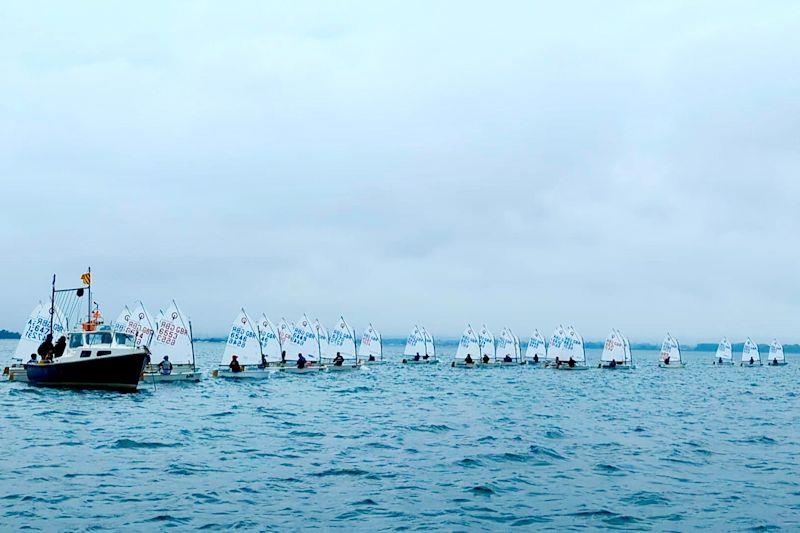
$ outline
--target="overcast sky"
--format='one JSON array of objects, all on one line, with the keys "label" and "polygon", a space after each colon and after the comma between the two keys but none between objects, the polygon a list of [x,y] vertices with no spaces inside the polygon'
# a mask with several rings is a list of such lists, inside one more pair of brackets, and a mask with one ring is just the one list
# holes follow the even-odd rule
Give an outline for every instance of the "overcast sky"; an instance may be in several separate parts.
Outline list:
[{"label": "overcast sky", "polygon": [[51,273],[73,286],[87,264],[95,270],[95,296],[110,319],[124,303],[141,298],[153,313],[174,297],[193,319],[196,335],[225,335],[240,306],[252,313],[294,319],[304,311],[330,324],[342,313],[360,331],[369,320],[386,335],[405,334],[418,321],[441,337],[458,336],[467,322],[497,330],[507,324],[524,338],[536,327],[549,335],[558,323],[570,323],[591,340],[618,326],[634,341],[660,341],[667,329],[682,341],[733,339],[800,341],[800,283],[798,279],[800,172],[800,11],[796,1],[532,2],[403,2],[11,2],[0,9],[0,225],[2,241],[0,326],[19,330],[36,301],[47,297]]}]

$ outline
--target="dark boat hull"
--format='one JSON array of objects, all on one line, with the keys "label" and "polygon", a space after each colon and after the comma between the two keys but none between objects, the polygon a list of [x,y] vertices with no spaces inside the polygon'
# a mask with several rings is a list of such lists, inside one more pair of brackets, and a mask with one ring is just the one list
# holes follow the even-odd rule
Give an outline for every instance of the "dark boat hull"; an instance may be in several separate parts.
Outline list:
[{"label": "dark boat hull", "polygon": [[139,352],[111,357],[94,357],[90,359],[46,364],[35,364],[25,365],[27,375],[29,383],[36,386],[70,388],[115,390],[124,391],[135,391],[146,363],[146,352]]}]

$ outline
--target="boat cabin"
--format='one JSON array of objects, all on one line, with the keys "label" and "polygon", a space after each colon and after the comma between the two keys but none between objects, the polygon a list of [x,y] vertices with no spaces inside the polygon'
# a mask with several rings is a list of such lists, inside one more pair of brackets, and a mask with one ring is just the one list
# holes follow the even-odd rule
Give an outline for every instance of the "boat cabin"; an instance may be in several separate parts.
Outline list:
[{"label": "boat cabin", "polygon": [[68,348],[73,352],[80,352],[80,358],[90,357],[94,354],[97,356],[109,355],[113,350],[117,351],[121,349],[126,350],[136,349],[135,338],[133,335],[113,331],[108,327],[102,327],[96,331],[77,331],[69,334]]}]

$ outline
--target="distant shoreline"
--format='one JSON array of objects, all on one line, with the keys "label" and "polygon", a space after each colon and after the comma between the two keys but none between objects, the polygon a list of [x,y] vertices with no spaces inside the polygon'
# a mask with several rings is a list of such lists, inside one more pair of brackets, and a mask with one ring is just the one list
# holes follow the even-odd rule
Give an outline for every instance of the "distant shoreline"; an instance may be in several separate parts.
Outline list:
[{"label": "distant shoreline", "polygon": [[20,333],[6,330],[4,329],[0,329],[0,339],[20,339],[21,336]]}]

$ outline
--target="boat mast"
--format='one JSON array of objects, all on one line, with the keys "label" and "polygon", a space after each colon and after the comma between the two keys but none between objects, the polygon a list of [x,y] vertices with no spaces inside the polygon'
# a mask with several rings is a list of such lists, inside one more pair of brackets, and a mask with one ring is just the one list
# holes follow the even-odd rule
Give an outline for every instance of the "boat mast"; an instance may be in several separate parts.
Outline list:
[{"label": "boat mast", "polygon": [[88,284],[87,282],[88,288],[88,292],[87,315],[87,319],[90,323],[92,319],[92,308],[91,310],[92,305],[91,284],[91,267],[88,267]]},{"label": "boat mast", "polygon": [[52,337],[53,331],[54,305],[56,276],[57,275],[53,274],[51,293],[51,305],[49,313],[50,315],[50,321],[49,332]]}]

